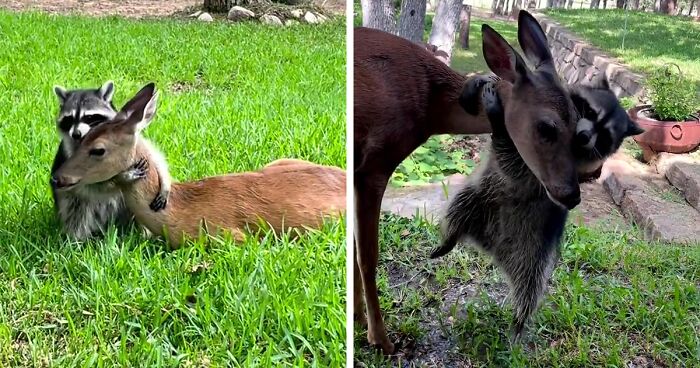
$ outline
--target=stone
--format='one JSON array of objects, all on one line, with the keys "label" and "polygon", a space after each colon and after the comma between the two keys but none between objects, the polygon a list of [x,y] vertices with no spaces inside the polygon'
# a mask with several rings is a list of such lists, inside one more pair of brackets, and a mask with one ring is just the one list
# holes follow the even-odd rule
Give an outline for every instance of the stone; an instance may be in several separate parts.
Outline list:
[{"label": "stone", "polygon": [[314,13],[317,18],[319,22],[319,23],[323,23],[327,21],[328,21],[328,17],[327,17],[322,14],[318,13]]},{"label": "stone", "polygon": [[283,24],[282,20],[278,17],[274,15],[269,14],[265,14],[260,18],[261,22],[265,24],[278,26],[282,26]]},{"label": "stone", "polygon": [[678,162],[671,165],[665,174],[671,184],[683,192],[685,198],[691,206],[700,211],[700,165],[691,163]]},{"label": "stone", "polygon": [[228,13],[227,18],[232,21],[241,21],[250,19],[255,17],[255,13],[245,8],[239,6],[235,6],[230,9]]},{"label": "stone", "polygon": [[306,23],[312,24],[316,24],[320,22],[319,21],[317,17],[311,12],[307,11],[304,16],[303,19]]},{"label": "stone", "polygon": [[304,15],[304,11],[301,9],[295,9],[290,12],[291,16],[297,19],[300,19]]},{"label": "stone", "polygon": [[681,163],[696,164],[700,165],[700,159],[687,154],[676,154],[664,152],[657,153],[657,156],[655,166],[657,172],[662,175],[666,175],[667,171],[673,165]]},{"label": "stone", "polygon": [[212,16],[208,13],[204,12],[197,17],[198,20],[207,22],[211,22],[214,20]]},{"label": "stone", "polygon": [[196,18],[200,16],[203,12],[203,11],[199,10],[201,11],[196,11],[196,12],[189,15],[189,17]]},{"label": "stone", "polygon": [[691,207],[683,204],[664,200],[655,196],[639,191],[631,191],[625,197],[621,206],[623,212],[627,218],[632,220],[645,233],[645,238],[666,243],[700,244],[700,227],[696,225],[700,222],[700,213]]},{"label": "stone", "polygon": [[626,194],[633,191],[643,191],[645,187],[644,181],[634,176],[622,174],[618,172],[612,172],[603,181],[603,186],[610,196],[615,204],[621,205]]},{"label": "stone", "polygon": [[288,19],[284,21],[284,25],[287,26],[292,26],[300,24],[300,22],[296,20],[292,19]]},{"label": "stone", "polygon": [[467,177],[460,174],[456,174],[448,177],[444,180],[445,186],[440,182],[423,185],[410,186],[398,188],[392,187],[387,187],[381,207],[382,211],[396,214],[403,217],[412,217],[418,213],[434,223],[438,223],[448,202],[456,195],[466,182]]}]

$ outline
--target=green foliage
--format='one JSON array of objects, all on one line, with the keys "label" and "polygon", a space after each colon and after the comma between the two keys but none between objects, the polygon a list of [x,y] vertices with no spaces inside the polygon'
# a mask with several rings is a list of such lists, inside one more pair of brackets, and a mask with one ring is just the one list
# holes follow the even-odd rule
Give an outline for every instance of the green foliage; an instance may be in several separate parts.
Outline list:
[{"label": "green foliage", "polygon": [[341,20],[318,25],[278,28],[252,23],[194,22],[166,19],[139,21],[111,17],[97,18],[0,11],[0,187],[0,367],[339,367],[345,365],[345,223],[342,218],[294,240],[269,234],[241,243],[219,238],[194,242],[176,251],[169,251],[160,241],[143,237],[137,229],[124,233],[112,229],[105,238],[79,244],[60,237],[47,179],[58,142],[54,120],[59,106],[51,87],[57,83],[69,88],[96,86],[111,78],[115,81],[115,105],[120,106],[148,81],[154,81],[160,90],[157,116],[144,132],[167,157],[172,174],[179,181],[255,169],[278,158],[289,157],[344,167],[346,160],[345,78],[346,70],[345,23]]},{"label": "green foliage", "polygon": [[[409,364],[396,366],[437,366],[452,367],[466,361],[473,367],[625,367],[642,357],[648,366],[681,367],[700,367],[700,271],[700,246],[692,245],[661,244],[642,240],[640,232],[631,227],[609,232],[609,222],[594,227],[567,224],[565,238],[561,248],[561,259],[553,273],[546,297],[528,325],[525,342],[520,347],[511,345],[509,338],[512,316],[510,303],[499,304],[507,293],[506,280],[493,266],[490,258],[468,246],[469,242],[457,247],[447,256],[426,262],[425,257],[440,241],[440,229],[420,215],[411,219],[382,216],[380,230],[380,261],[378,271],[380,296],[387,328],[395,340],[404,341],[423,347]],[[368,367],[392,367],[391,361],[366,345],[366,328],[355,324],[356,360]]]},{"label": "green foliage", "polygon": [[627,97],[621,97],[619,101],[621,106],[626,110],[630,109],[638,104],[637,98],[629,96]]},{"label": "green foliage", "polygon": [[450,136],[433,136],[424,144],[416,149],[397,169],[392,177],[392,183],[398,186],[419,184],[439,181],[450,175],[457,173],[467,174],[471,173],[475,165],[474,161],[465,157],[464,152],[456,150],[451,152],[446,152],[446,147],[455,142],[455,138]]},{"label": "green foliage", "polygon": [[697,91],[695,83],[681,74],[680,67],[674,64],[671,64],[657,69],[648,76],[647,80],[647,84],[650,90],[650,98],[655,112],[661,120],[668,121],[684,121],[693,113],[697,111]]}]

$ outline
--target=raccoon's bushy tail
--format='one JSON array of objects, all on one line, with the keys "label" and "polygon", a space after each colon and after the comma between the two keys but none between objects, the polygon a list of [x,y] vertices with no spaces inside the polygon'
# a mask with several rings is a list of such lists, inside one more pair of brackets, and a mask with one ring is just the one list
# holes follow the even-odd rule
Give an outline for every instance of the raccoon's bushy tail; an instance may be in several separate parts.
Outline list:
[{"label": "raccoon's bushy tail", "polygon": [[467,186],[455,196],[454,200],[449,205],[445,217],[442,223],[442,240],[441,245],[433,250],[430,255],[430,259],[441,257],[452,251],[460,239],[465,236],[474,236],[472,230],[482,222],[479,219],[484,208],[479,204],[480,200],[475,188]]}]

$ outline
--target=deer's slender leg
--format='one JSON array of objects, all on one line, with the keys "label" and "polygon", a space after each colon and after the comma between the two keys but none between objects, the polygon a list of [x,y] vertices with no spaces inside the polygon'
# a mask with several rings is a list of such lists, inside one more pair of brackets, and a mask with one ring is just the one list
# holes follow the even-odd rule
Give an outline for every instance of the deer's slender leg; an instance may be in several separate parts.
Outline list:
[{"label": "deer's slender leg", "polygon": [[385,354],[393,354],[395,345],[389,340],[381,313],[376,282],[376,270],[378,263],[378,252],[379,248],[378,237],[379,217],[382,197],[390,175],[381,174],[366,176],[361,174],[355,176],[355,200],[356,222],[355,228],[357,259],[365,295],[365,301],[367,309],[367,336],[369,343],[380,346]]},{"label": "deer's slender leg", "polygon": [[[354,282],[354,315],[355,321],[362,325],[366,325],[367,321],[366,318],[364,298],[364,290],[362,284],[362,278],[361,278],[357,254],[356,253],[353,262],[354,268],[353,272]],[[356,250],[357,248],[357,242],[355,239],[354,244]]]}]

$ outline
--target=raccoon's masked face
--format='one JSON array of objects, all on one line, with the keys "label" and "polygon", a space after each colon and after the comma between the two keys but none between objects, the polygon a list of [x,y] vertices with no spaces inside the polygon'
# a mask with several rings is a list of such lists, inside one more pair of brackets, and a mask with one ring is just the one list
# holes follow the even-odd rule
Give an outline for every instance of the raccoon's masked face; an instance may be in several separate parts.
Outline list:
[{"label": "raccoon's masked face", "polygon": [[86,89],[68,90],[59,86],[55,86],[54,91],[59,99],[60,107],[60,111],[56,122],[58,130],[64,141],[71,147],[75,147],[80,140],[94,127],[113,118],[116,114],[115,108],[112,103],[112,99],[114,91],[114,86],[112,81],[108,81],[97,89]]},{"label": "raccoon's masked face", "polygon": [[[598,83],[589,86],[583,85],[577,85],[571,89],[571,97],[580,118],[577,124],[576,133],[573,143],[573,148],[580,176],[587,174],[597,177],[606,158],[610,156],[617,151],[626,137],[632,136],[642,133],[643,129],[630,119],[627,113],[622,107],[605,79],[601,78]],[[586,181],[592,178],[582,178]]]}]

